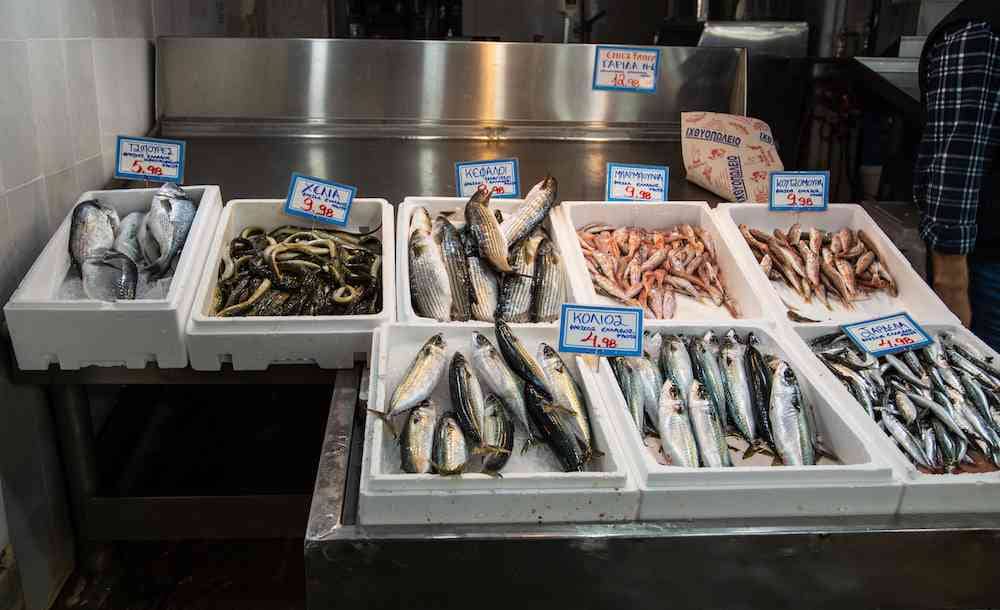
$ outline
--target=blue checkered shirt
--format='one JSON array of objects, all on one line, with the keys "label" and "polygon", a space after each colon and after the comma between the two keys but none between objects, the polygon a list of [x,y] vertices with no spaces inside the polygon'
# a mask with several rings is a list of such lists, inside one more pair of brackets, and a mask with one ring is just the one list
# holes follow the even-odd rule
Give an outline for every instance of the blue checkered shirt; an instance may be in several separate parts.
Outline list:
[{"label": "blue checkered shirt", "polygon": [[989,192],[993,158],[1000,143],[1000,39],[986,23],[972,22],[945,34],[928,53],[925,88],[926,122],[915,169],[914,200],[923,211],[920,234],[933,251],[952,254],[969,254],[975,249],[977,234],[977,213],[980,205],[993,205],[992,201],[981,201],[981,191]]}]

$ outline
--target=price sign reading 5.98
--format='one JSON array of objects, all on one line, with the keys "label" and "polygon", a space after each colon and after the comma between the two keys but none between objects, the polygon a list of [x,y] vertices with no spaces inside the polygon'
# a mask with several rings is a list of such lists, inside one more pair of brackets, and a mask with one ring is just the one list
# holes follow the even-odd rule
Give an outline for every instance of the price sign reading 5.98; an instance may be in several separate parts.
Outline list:
[{"label": "price sign reading 5.98", "polygon": [[116,156],[115,177],[124,179],[143,180],[162,182],[181,182],[183,177],[185,149],[184,141],[118,136],[116,147]]},{"label": "price sign reading 5.98", "polygon": [[867,321],[846,325],[841,328],[858,347],[876,357],[899,352],[920,348],[927,345],[932,341],[928,334],[905,312]]},{"label": "price sign reading 5.98", "polygon": [[564,304],[561,309],[559,351],[574,353],[594,354],[604,356],[642,356],[643,316],[643,309]]},{"label": "price sign reading 5.98", "polygon": [[356,192],[355,187],[304,175],[293,173],[284,208],[285,213],[326,223],[342,226],[347,224],[351,205]]}]

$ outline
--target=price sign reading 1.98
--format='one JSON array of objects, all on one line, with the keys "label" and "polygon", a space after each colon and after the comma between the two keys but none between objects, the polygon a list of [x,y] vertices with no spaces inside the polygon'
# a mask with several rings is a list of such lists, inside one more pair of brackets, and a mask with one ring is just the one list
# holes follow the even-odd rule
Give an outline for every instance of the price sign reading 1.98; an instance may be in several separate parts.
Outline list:
[{"label": "price sign reading 1.98", "polygon": [[770,172],[770,190],[769,209],[773,211],[823,211],[827,209],[829,201],[828,191],[829,179],[829,172]]},{"label": "price sign reading 1.98", "polygon": [[350,210],[356,191],[355,187],[304,175],[297,173],[293,173],[284,208],[285,213],[339,226],[347,225]]},{"label": "price sign reading 1.98", "polygon": [[114,175],[118,178],[162,182],[182,182],[184,169],[185,141],[118,136],[116,146],[116,163]]},{"label": "price sign reading 1.98", "polygon": [[841,328],[859,348],[876,357],[923,347],[933,342],[930,337],[907,313],[900,313],[872,320],[845,325]]},{"label": "price sign reading 1.98", "polygon": [[643,321],[643,310],[639,308],[622,308],[563,304],[561,312],[559,346],[561,352],[592,354],[607,356],[642,356]]}]

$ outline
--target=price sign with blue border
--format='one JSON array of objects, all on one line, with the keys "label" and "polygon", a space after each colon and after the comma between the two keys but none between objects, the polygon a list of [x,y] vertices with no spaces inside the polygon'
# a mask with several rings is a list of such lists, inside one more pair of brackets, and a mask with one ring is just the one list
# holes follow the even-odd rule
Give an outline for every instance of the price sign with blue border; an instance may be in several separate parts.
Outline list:
[{"label": "price sign with blue border", "polygon": [[455,164],[456,178],[456,189],[458,197],[469,198],[476,192],[479,187],[485,184],[491,189],[493,198],[520,198],[519,164],[517,159],[498,159],[487,161],[459,162]]},{"label": "price sign with blue border", "polygon": [[824,211],[828,208],[829,200],[829,185],[830,175],[828,171],[807,172],[803,171],[778,171],[769,173],[770,186],[769,209],[773,211]]},{"label": "price sign with blue border", "polygon": [[841,327],[843,331],[859,348],[875,357],[921,348],[932,343],[931,337],[907,313],[901,313],[866,321],[849,324]]},{"label": "price sign with blue border", "polygon": [[339,226],[347,225],[351,206],[356,193],[355,187],[293,172],[283,211],[288,214]]},{"label": "price sign with blue border", "polygon": [[559,352],[590,354],[605,356],[642,356],[643,323],[644,315],[642,308],[623,308],[569,304],[562,304],[560,323]]},{"label": "price sign with blue border", "polygon": [[595,48],[594,68],[592,82],[592,89],[597,90],[654,93],[657,88],[659,69],[660,50],[656,48],[640,47],[610,46],[600,45]]},{"label": "price sign with blue border", "polygon": [[183,180],[186,145],[184,141],[151,138],[118,136],[116,143],[116,162],[114,174],[115,178],[163,182],[172,182],[179,183]]},{"label": "price sign with blue border", "polygon": [[647,201],[660,202],[667,201],[667,197],[669,181],[669,168],[665,166],[645,165],[631,165],[612,163],[608,163],[606,177],[606,201]]}]

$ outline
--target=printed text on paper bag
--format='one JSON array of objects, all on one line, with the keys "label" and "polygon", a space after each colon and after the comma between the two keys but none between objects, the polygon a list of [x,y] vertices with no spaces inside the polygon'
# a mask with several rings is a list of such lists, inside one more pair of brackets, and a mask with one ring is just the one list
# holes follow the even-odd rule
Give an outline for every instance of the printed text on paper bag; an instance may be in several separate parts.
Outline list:
[{"label": "printed text on paper bag", "polygon": [[666,201],[669,178],[669,169],[664,166],[638,165],[623,165],[609,162],[607,172],[606,197],[608,201]]},{"label": "printed text on paper bag", "polygon": [[812,210],[821,211],[826,209],[828,205],[828,194],[829,172],[772,172],[770,178],[771,195],[770,200],[770,210],[792,210],[801,211]]},{"label": "printed text on paper bag", "polygon": [[285,204],[286,213],[342,226],[347,224],[350,208],[357,188],[295,173],[292,178]]},{"label": "printed text on paper bag", "polygon": [[929,344],[931,340],[926,332],[911,318],[905,314],[898,314],[892,316],[846,325],[842,328],[856,344],[871,355],[878,356],[919,348]]},{"label": "printed text on paper bag", "polygon": [[641,355],[643,313],[641,309],[592,306],[583,306],[564,304],[560,324],[560,352],[587,353],[603,355]]},{"label": "printed text on paper bag", "polygon": [[465,198],[471,197],[481,185],[488,185],[494,198],[516,198],[520,196],[519,172],[517,159],[500,159],[491,161],[469,162],[456,163],[456,176],[457,196]]},{"label": "printed text on paper bag", "polygon": [[119,178],[157,181],[181,182],[183,175],[184,149],[185,143],[180,141],[143,138],[131,138],[119,136],[117,142],[117,161],[114,175]]},{"label": "printed text on paper bag", "polygon": [[660,54],[659,49],[597,46],[596,51],[592,88],[600,90],[614,90],[644,92],[655,92],[657,84]]}]

